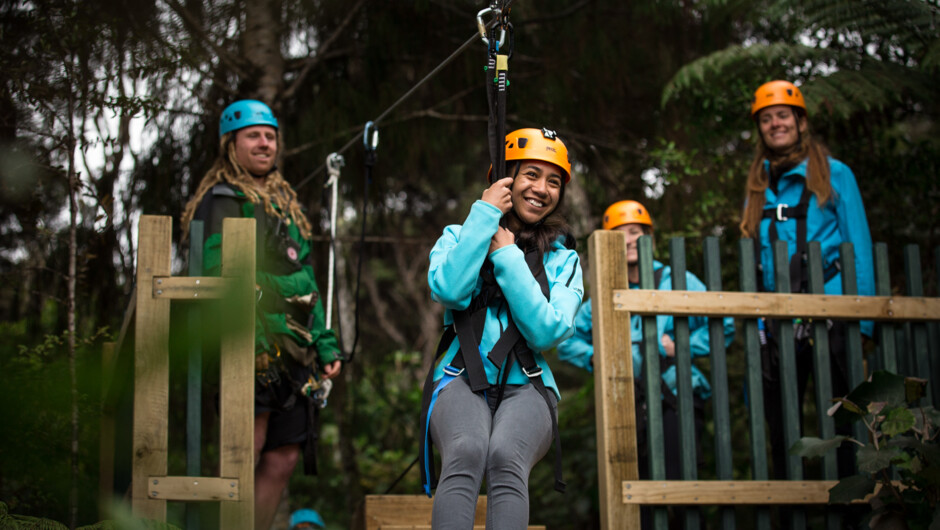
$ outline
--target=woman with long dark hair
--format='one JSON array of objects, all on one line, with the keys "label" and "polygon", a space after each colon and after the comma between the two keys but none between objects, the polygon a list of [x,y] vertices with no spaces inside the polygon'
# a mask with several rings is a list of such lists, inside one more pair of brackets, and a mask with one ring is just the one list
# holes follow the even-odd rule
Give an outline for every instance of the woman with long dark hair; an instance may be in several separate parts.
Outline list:
[{"label": "woman with long dark hair", "polygon": [[[822,249],[826,295],[841,295],[843,291],[839,245],[844,242],[853,243],[859,295],[874,295],[874,284],[871,236],[860,192],[854,175],[847,165],[831,157],[828,150],[815,138],[810,129],[805,101],[799,88],[787,81],[772,81],[761,86],[755,93],[750,113],[758,128],[758,149],[748,174],[746,203],[740,228],[744,236],[759,241],[759,264],[758,279],[762,291],[775,292],[773,245],[779,239],[787,242],[791,284],[789,292],[807,292],[808,275],[806,262],[807,242],[818,241]],[[812,322],[796,321],[795,328],[799,403],[803,402],[807,380],[812,371],[811,325],[826,325],[829,331],[831,370],[834,396],[844,396],[849,392],[847,355],[844,323],[829,321]],[[791,325],[790,320],[767,324],[767,342],[764,346],[764,397],[770,431],[775,477],[785,478],[787,448],[783,447],[782,412],[776,326]],[[839,452],[839,472],[842,477],[854,473],[852,455],[847,447]],[[870,338],[874,324],[862,321],[862,332]]]},{"label": "woman with long dark hair", "polygon": [[443,356],[429,374],[422,425],[426,429],[421,461],[427,495],[435,485],[429,442],[440,451],[442,467],[433,506],[432,525],[434,529],[472,529],[479,490],[485,476],[487,485],[486,528],[525,529],[529,521],[528,475],[531,469],[547,452],[554,436],[556,443],[556,488],[563,489],[558,465],[557,402],[560,396],[551,371],[541,353],[572,335],[574,317],[583,297],[582,272],[569,229],[560,209],[572,170],[564,143],[550,129],[520,129],[506,136],[507,177],[491,183],[472,207],[463,224],[448,226],[430,253],[429,285],[433,299],[445,307],[445,333],[438,351]]}]

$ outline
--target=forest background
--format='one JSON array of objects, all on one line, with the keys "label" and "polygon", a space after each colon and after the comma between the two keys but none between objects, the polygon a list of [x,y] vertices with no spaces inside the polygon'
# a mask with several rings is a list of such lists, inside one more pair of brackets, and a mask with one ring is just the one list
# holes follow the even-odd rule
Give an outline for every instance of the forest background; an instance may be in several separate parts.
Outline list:
[{"label": "forest background", "polygon": [[[323,161],[472,36],[481,0],[98,0],[1,0],[0,5],[0,279],[0,499],[14,513],[47,517],[77,525],[98,521],[96,496],[102,341],[116,337],[132,292],[137,220],[142,213],[173,216],[177,243],[181,210],[218,151],[218,117],[224,105],[249,96],[271,103],[284,135],[282,170],[294,184],[317,229],[316,271],[325,290],[329,215]],[[515,43],[509,71],[509,128],[550,126],[567,142],[575,167],[565,200],[582,252],[606,205],[624,198],[641,199],[655,215],[658,257],[665,262],[670,237],[686,237],[691,271],[701,276],[701,242],[706,235],[720,237],[725,289],[737,289],[736,252],[745,173],[755,150],[755,128],[747,113],[754,88],[769,79],[792,79],[804,89],[814,133],[856,172],[875,241],[889,242],[893,271],[900,271],[902,245],[920,244],[930,272],[932,249],[938,245],[940,136],[937,130],[940,95],[940,8],[935,0],[637,0],[516,0],[511,7]],[[427,253],[445,225],[460,222],[483,190],[488,165],[485,46],[476,42],[379,124],[381,136],[373,178],[366,188],[361,144],[349,148],[340,184],[336,324],[347,352],[356,343],[355,361],[346,366],[323,417],[319,478],[294,475],[288,508],[315,507],[334,528],[345,528],[364,494],[386,492],[417,455],[419,390],[441,331],[441,308],[430,301],[426,281]],[[569,488],[564,499],[552,491],[550,462],[537,465],[531,481],[533,520],[557,528],[593,528],[598,525],[592,377],[549,354],[563,393],[560,418]],[[173,376],[174,425],[183,425],[182,378]],[[391,492],[418,493],[418,471],[412,467]],[[174,258],[175,273],[183,273],[187,249],[179,247]],[[174,455],[170,473],[182,474],[183,456]],[[174,370],[185,363],[183,349],[174,347]],[[362,260],[360,303],[355,300],[359,256]],[[182,447],[181,427],[171,433],[171,447]],[[208,398],[205,413],[211,422],[214,407]],[[365,242],[358,234],[366,211]],[[734,377],[744,362],[729,362]],[[728,355],[742,354],[736,341]]]}]

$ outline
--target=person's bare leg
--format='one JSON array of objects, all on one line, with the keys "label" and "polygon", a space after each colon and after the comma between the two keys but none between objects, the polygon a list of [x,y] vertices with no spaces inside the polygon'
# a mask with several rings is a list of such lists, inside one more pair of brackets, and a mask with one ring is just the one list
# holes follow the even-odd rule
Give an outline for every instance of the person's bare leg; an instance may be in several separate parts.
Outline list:
[{"label": "person's bare leg", "polygon": [[284,489],[287,485],[296,465],[299,460],[300,450],[300,444],[290,444],[262,453],[255,471],[255,530],[265,530],[270,528]]}]

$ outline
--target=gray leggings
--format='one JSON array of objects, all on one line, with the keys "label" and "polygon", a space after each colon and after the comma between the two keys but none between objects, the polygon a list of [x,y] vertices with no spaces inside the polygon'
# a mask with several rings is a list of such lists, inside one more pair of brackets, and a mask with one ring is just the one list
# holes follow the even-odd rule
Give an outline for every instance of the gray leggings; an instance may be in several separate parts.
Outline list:
[{"label": "gray leggings", "polygon": [[[552,420],[544,399],[533,385],[507,386],[501,403],[495,415],[481,396],[472,392],[465,378],[457,377],[440,392],[430,418],[430,430],[435,446],[441,455],[442,467],[433,505],[432,526],[434,530],[456,529],[465,530],[473,527],[477,499],[485,472],[487,483],[487,503],[486,526],[488,530],[527,529],[529,516],[528,476],[533,466],[547,453],[552,441]],[[549,391],[553,404],[552,414],[557,414],[554,392]]]}]

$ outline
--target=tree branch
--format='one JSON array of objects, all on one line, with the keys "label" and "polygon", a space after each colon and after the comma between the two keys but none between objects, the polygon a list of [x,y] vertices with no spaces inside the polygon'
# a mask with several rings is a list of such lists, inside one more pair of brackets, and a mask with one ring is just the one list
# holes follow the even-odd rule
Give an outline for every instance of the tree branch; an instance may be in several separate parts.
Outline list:
[{"label": "tree branch", "polygon": [[346,16],[328,38],[322,42],[318,48],[316,55],[309,57],[297,76],[286,90],[281,95],[281,100],[286,100],[292,98],[312,69],[319,64],[331,47],[350,24],[359,10],[360,10],[367,0],[358,0],[354,6],[349,10]]},{"label": "tree branch", "polygon": [[203,28],[197,19],[188,9],[183,6],[176,0],[164,0],[170,8],[180,16],[193,33],[193,35],[199,38],[198,40],[218,56],[221,61],[228,65],[237,76],[243,78],[250,78],[249,74],[239,60],[231,54],[224,48],[217,44]]}]

